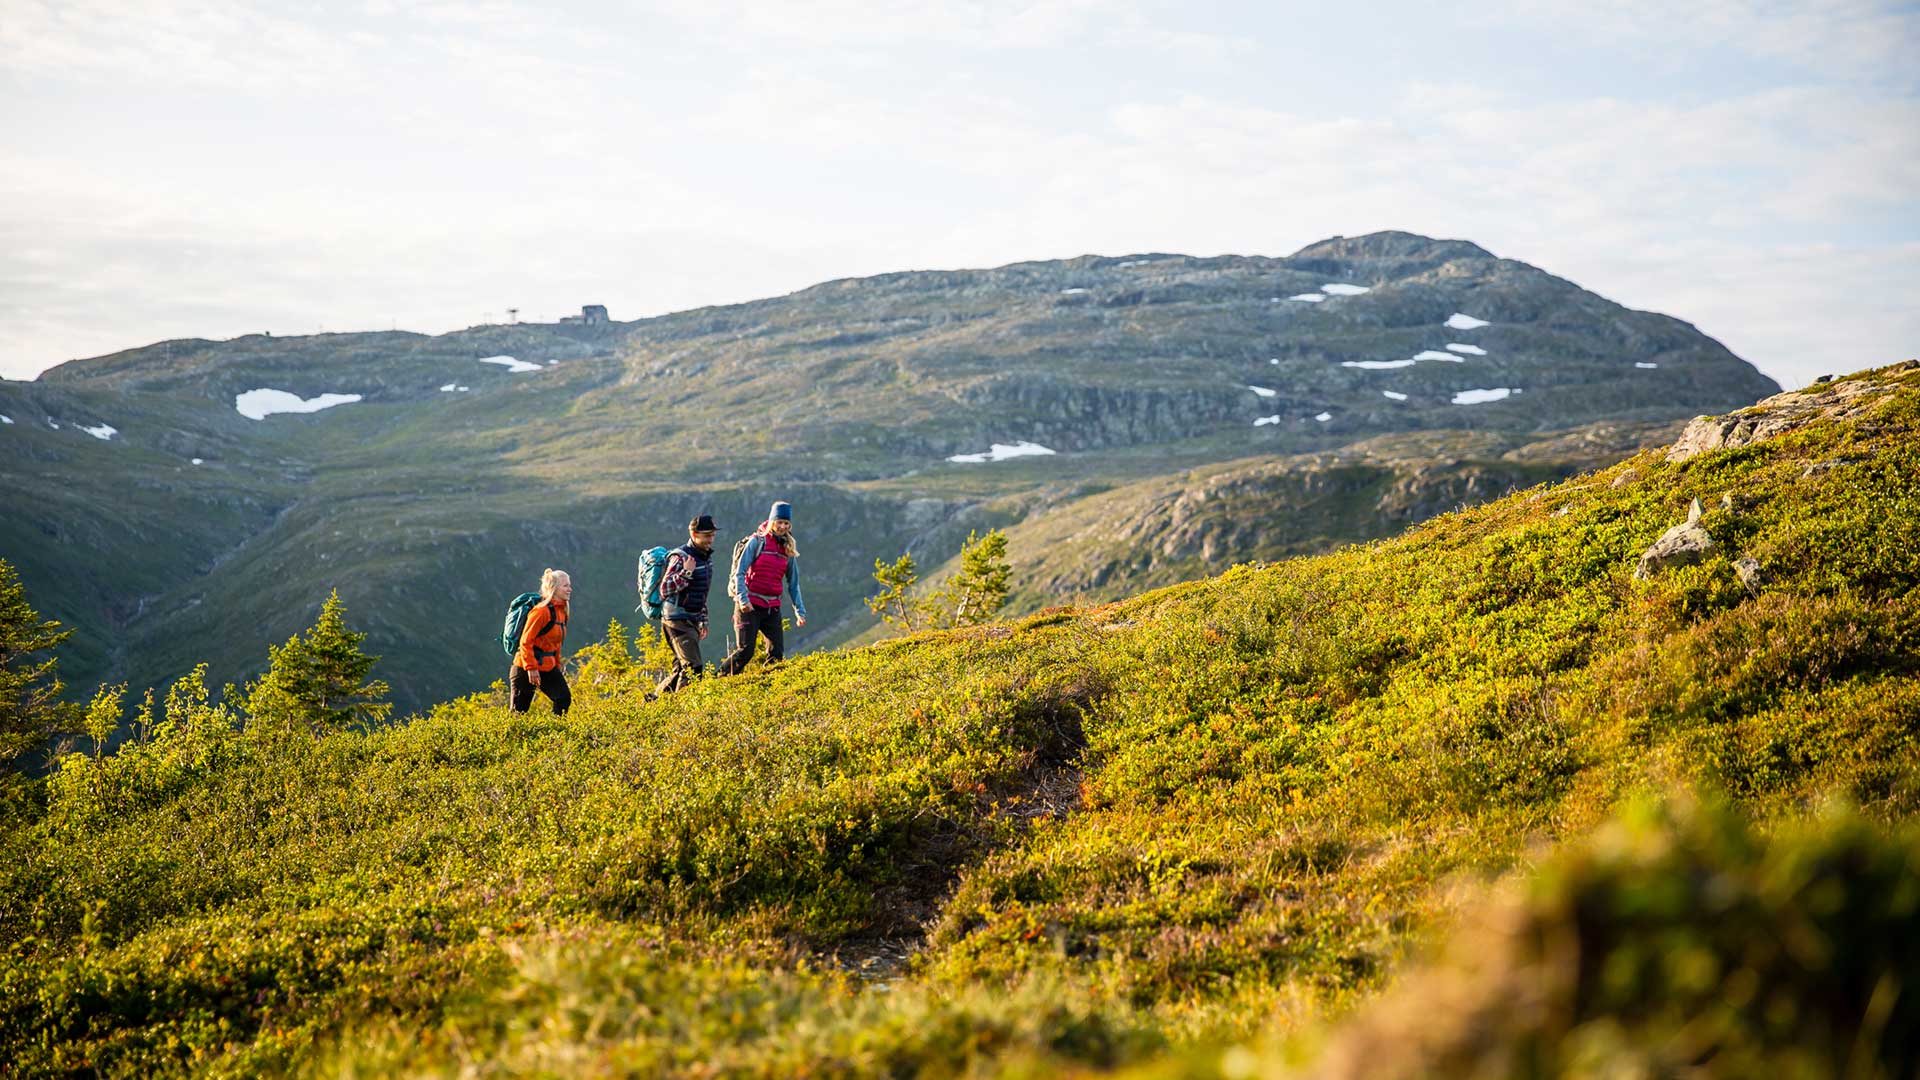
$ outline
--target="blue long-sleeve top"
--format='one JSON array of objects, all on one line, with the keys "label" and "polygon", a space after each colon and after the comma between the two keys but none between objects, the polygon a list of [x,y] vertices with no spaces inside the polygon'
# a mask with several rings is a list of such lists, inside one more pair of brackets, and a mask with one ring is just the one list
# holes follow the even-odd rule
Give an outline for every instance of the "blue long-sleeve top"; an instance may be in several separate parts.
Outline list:
[{"label": "blue long-sleeve top", "polygon": [[[764,535],[757,534],[749,538],[733,571],[733,595],[738,601],[749,597],[746,581],[748,571],[766,547]],[[795,613],[802,618],[808,616],[800,588],[796,556],[788,559],[784,576],[784,592],[791,597]]]}]

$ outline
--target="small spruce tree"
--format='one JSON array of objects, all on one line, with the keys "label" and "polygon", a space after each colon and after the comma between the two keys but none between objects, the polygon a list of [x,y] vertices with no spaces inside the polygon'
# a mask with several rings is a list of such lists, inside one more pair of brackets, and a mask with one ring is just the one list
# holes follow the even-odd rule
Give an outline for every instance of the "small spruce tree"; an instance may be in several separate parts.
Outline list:
[{"label": "small spruce tree", "polygon": [[876,559],[874,577],[881,589],[864,602],[886,624],[910,634],[917,629],[980,625],[994,619],[1005,604],[1009,592],[1011,568],[1006,556],[1007,540],[1003,531],[996,529],[982,535],[972,531],[962,549],[959,570],[939,589],[927,595],[915,595],[919,582],[916,563],[908,553],[890,565]]},{"label": "small spruce tree", "polygon": [[43,621],[26,599],[25,589],[12,565],[0,558],[0,763],[8,762],[45,744],[54,735],[72,731],[77,710],[59,697],[65,685],[56,676],[57,660],[50,652],[72,635],[55,620]]},{"label": "small spruce tree", "polygon": [[903,555],[891,565],[876,559],[874,577],[880,588],[879,592],[865,599],[866,606],[886,624],[911,634],[921,618],[920,603],[910,595],[918,581],[917,566],[910,553]]},{"label": "small spruce tree", "polygon": [[344,607],[335,590],[324,604],[318,622],[303,635],[295,635],[282,646],[269,646],[269,671],[245,690],[246,710],[255,723],[322,734],[354,727],[370,727],[387,718],[393,706],[382,700],[389,691],[388,683],[367,678],[379,657],[366,655],[360,647],[367,634],[350,630],[344,620]]},{"label": "small spruce tree", "polygon": [[1001,530],[995,529],[982,536],[971,531],[961,553],[961,567],[938,595],[937,603],[941,611],[943,625],[956,626],[978,625],[992,620],[1004,606],[1008,595],[1011,568],[1006,556],[1007,538]]}]

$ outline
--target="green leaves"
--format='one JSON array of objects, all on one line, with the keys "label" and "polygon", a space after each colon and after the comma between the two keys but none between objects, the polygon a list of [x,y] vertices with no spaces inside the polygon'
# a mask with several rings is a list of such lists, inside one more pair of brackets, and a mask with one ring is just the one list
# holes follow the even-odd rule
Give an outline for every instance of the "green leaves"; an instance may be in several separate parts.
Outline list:
[{"label": "green leaves", "polygon": [[114,686],[101,686],[85,710],[82,728],[93,743],[93,753],[96,759],[103,753],[108,741],[117,730],[123,714],[123,702],[127,684],[123,682]]}]

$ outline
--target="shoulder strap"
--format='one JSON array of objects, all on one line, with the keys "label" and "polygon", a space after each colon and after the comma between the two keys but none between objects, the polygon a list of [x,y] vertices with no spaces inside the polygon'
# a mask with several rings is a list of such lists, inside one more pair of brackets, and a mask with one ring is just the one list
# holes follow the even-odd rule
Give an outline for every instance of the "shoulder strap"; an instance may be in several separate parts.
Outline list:
[{"label": "shoulder strap", "polygon": [[[547,624],[532,632],[531,637],[537,639],[557,624],[563,631],[567,624],[566,620],[557,617],[552,605],[552,600],[548,599],[537,605],[534,612],[529,614],[529,626],[531,627],[533,614],[544,609],[548,620]],[[559,655],[559,650],[546,650],[534,644],[533,651],[536,658]]]}]

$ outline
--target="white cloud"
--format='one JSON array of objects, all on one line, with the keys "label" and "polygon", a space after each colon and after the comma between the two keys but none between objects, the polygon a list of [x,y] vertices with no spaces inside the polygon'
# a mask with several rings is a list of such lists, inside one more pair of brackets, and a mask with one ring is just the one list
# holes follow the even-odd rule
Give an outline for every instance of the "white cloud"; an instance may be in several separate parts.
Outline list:
[{"label": "white cloud", "polygon": [[1133,5],[1104,0],[963,0],[935,5],[901,0],[662,0],[655,10],[736,38],[762,38],[834,49],[855,45],[895,45],[907,42],[928,41],[973,48],[1043,48],[1075,45],[1115,24],[1134,29]]},{"label": "white cloud", "polygon": [[1694,0],[1682,5],[1656,0],[1513,0],[1505,4],[1475,5],[1467,13],[1481,23],[1525,17],[1566,36],[1624,42],[1667,55],[1670,62],[1682,63],[1708,49],[1725,48],[1753,58],[1784,60],[1827,75],[1851,80],[1903,75],[1908,78],[1915,49],[1920,46],[1920,8],[1877,0],[1799,0],[1791,4],[1770,0]]},{"label": "white cloud", "polygon": [[354,54],[346,41],[312,24],[239,5],[182,0],[9,0],[5,19],[0,19],[0,66],[16,76],[52,77],[67,80],[96,80],[123,87],[145,83],[219,87],[251,93],[270,93],[297,87],[312,89],[336,87],[355,70]]},{"label": "white cloud", "polygon": [[[1502,27],[1546,25],[1659,57],[1708,47],[1805,63],[1807,74],[1633,97],[1565,84],[1550,94],[1486,68],[1455,64],[1444,80],[1379,81],[1366,100],[1311,95],[1312,72],[1266,78],[1280,42],[1264,8],[1208,13],[1151,0],[973,0],[944,6],[847,0],[661,0],[636,8],[555,12],[518,4],[371,3],[327,15],[184,0],[14,0],[0,24],[0,64],[20,81],[0,101],[35,122],[30,138],[0,148],[0,292],[16,308],[0,341],[0,371],[19,376],[60,359],[175,335],[408,325],[443,330],[512,304],[544,318],[598,300],[621,316],[787,291],[819,278],[1135,250],[1281,253],[1331,234],[1395,228],[1470,239],[1626,302],[1694,321],[1782,379],[1828,369],[1827,345],[1872,358],[1920,337],[1902,301],[1920,278],[1920,102],[1886,42],[1912,42],[1911,16],[1838,0],[1791,10],[1715,0],[1681,13],[1639,2],[1509,3]],[[276,128],[260,131],[256,115],[199,115],[206,87],[235,108],[269,110]],[[95,126],[90,94],[127,101],[130,119]],[[181,105],[184,117],[131,111],[147,97]]]}]

